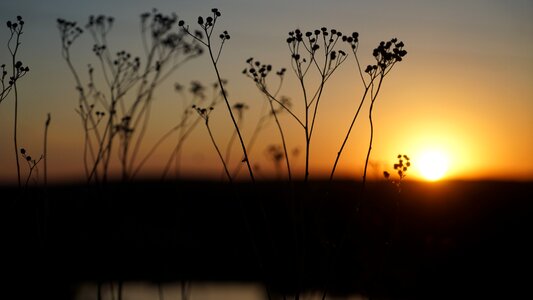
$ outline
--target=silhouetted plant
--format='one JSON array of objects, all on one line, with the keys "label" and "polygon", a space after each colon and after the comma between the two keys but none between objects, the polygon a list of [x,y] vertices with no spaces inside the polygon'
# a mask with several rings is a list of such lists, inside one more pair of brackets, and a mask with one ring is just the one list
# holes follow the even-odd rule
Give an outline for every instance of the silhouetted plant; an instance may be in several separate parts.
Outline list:
[{"label": "silhouetted plant", "polygon": [[392,180],[391,175],[388,171],[384,171],[383,174],[386,179],[391,181],[397,188],[399,193],[400,191],[401,193],[401,185],[402,181],[406,176],[406,171],[407,173],[409,167],[411,166],[410,159],[407,155],[403,155],[399,154],[397,157],[398,159],[398,163],[395,163],[393,166],[398,176],[398,180]]},{"label": "silhouetted plant", "polygon": [[23,33],[24,22],[21,16],[17,16],[16,21],[7,21],[7,26],[10,32],[10,36],[7,43],[7,47],[11,57],[11,74],[6,83],[6,78],[9,72],[7,64],[0,64],[1,74],[1,82],[2,88],[0,91],[0,103],[6,98],[13,89],[16,94],[16,82],[29,72],[29,67],[23,65],[21,61],[17,60],[18,51],[21,44],[21,36]]},{"label": "silhouetted plant", "polygon": [[[287,102],[287,98],[282,98],[278,100],[277,96],[282,86],[284,77],[286,70],[284,67],[275,73],[280,79],[277,89],[271,94],[267,85],[266,79],[272,70],[272,66],[270,65],[263,64],[259,61],[250,58],[246,61],[249,67],[243,70],[243,74],[254,80],[257,87],[263,94],[267,100],[270,108],[270,113],[273,117],[276,123],[281,139],[287,168],[288,180],[292,181],[291,169],[284,133],[278,118],[277,114],[279,110],[284,108],[291,114],[293,114],[290,109]],[[277,110],[273,103],[277,103],[279,107]]]},{"label": "silhouetted plant", "polygon": [[48,159],[47,154],[48,134],[48,130],[51,120],[51,115],[49,112],[47,115],[47,118],[45,122],[44,139],[43,145],[44,159],[44,184],[46,187],[48,182],[47,177],[48,172],[47,165],[47,161]]},{"label": "silhouetted plant", "polygon": [[[188,125],[181,126],[176,144],[169,158],[163,174],[163,178],[165,177],[173,160],[174,160],[175,166],[176,178],[180,177],[180,165],[181,151],[187,139],[199,123],[202,118],[196,118]],[[187,121],[190,116],[189,112],[193,105],[199,105],[206,101],[207,97],[205,94],[206,87],[202,85],[199,81],[193,81],[189,90],[192,98],[188,103],[184,100],[183,104],[185,105],[184,114],[187,114],[187,118],[182,120]],[[209,105],[207,106],[215,108],[219,103],[223,101],[223,97],[219,83],[216,82],[211,85],[211,99]],[[222,79],[223,84],[226,85],[228,81]],[[183,99],[187,98],[183,95],[181,95]]]},{"label": "silhouetted plant", "polygon": [[[376,63],[368,66],[364,71],[361,67],[357,53],[359,45],[359,35],[356,31],[349,35],[344,35],[335,29],[328,30],[324,27],[313,31],[303,32],[299,29],[289,32],[287,42],[291,56],[291,67],[297,78],[303,93],[304,117],[300,117],[278,100],[276,95],[279,90],[272,93],[266,83],[266,79],[272,70],[271,65],[262,63],[251,58],[247,60],[248,67],[242,72],[253,80],[261,93],[265,95],[271,104],[274,103],[290,114],[303,129],[305,133],[305,174],[304,181],[308,181],[309,175],[310,153],[313,131],[321,98],[327,81],[338,68],[347,58],[347,53],[339,49],[340,40],[348,45],[355,59],[358,71],[364,86],[364,91],[354,116],[339,150],[330,175],[330,182],[333,179],[337,164],[357,118],[366,99],[370,98],[369,114],[370,130],[370,139],[364,167],[363,180],[363,187],[365,186],[368,163],[372,147],[374,130],[372,117],[374,105],[380,91],[384,79],[396,63],[401,61],[407,53],[403,48],[404,43],[394,38],[387,42],[381,42],[378,47],[374,49],[372,53]],[[310,85],[308,80],[312,71],[316,71],[319,80],[314,93],[310,93]],[[282,158],[275,148],[270,148],[272,157]],[[283,70],[277,74],[283,76]]]},{"label": "silhouetted plant", "polygon": [[[245,162],[251,179],[255,181],[249,154],[258,135],[268,121],[274,118],[282,143],[269,145],[264,153],[274,164],[277,176],[281,178],[281,163],[285,161],[289,181],[292,181],[291,167],[283,127],[278,117],[279,113],[286,111],[303,130],[305,142],[305,182],[309,181],[310,155],[318,109],[328,80],[348,58],[347,52],[339,48],[346,45],[351,49],[364,90],[335,160],[330,175],[332,181],[340,158],[364,103],[370,101],[368,115],[370,126],[370,138],[364,166],[363,183],[364,188],[374,136],[373,109],[385,78],[397,62],[401,62],[407,53],[402,42],[394,38],[386,42],[381,42],[372,52],[375,62],[363,69],[358,58],[359,34],[344,35],[335,29],[322,28],[305,32],[299,29],[289,32],[286,41],[290,53],[291,67],[302,92],[301,113],[296,114],[288,98],[279,96],[286,70],[282,69],[276,72],[280,83],[272,89],[266,81],[274,67],[251,58],[246,60],[247,66],[242,72],[253,81],[268,103],[269,111],[259,119],[249,143],[245,144],[241,131],[243,123],[243,113],[247,106],[243,103],[230,103],[226,88],[226,82],[221,77],[218,63],[225,44],[230,38],[229,32],[215,33],[216,23],[221,14],[215,7],[207,17],[198,17],[197,24],[200,30],[193,30],[175,15],[165,16],[155,11],[141,15],[141,31],[146,60],[142,65],[140,59],[125,51],[113,54],[109,48],[109,35],[115,20],[107,16],[90,17],[86,27],[94,41],[93,51],[98,61],[102,80],[95,80],[95,69],[90,65],[88,69],[88,85],[84,85],[73,65],[70,52],[72,44],[84,31],[74,23],[62,20],[57,20],[62,42],[62,54],[74,77],[79,95],[78,111],[84,130],[84,165],[88,181],[106,181],[112,156],[117,153],[123,180],[133,179],[160,145],[175,132],[179,136],[162,173],[164,179],[174,162],[178,173],[181,150],[185,141],[202,119],[228,179],[231,183]],[[193,81],[190,88],[191,100],[182,102],[184,106],[177,124],[161,137],[136,165],[136,159],[148,125],[155,88],[177,68],[187,61],[201,54],[204,46],[207,50],[218,81],[214,86],[214,95],[211,103],[205,103],[205,88],[201,83]],[[214,106],[223,99],[234,127],[226,147],[224,157],[211,131],[210,116]],[[300,206],[293,209],[296,251],[301,256],[297,264],[302,270],[305,265],[306,228],[302,200],[300,196]],[[228,169],[232,147],[238,136],[241,145],[243,157],[232,176]],[[407,155],[398,155],[399,162],[394,167],[400,179],[392,181],[398,188],[410,165]],[[297,299],[303,286],[304,274],[297,274]],[[4,85],[2,76],[2,97],[10,91],[11,85]],[[38,162],[26,158],[32,172]],[[264,208],[260,206],[265,221],[264,225],[268,231],[268,222]],[[184,94],[184,88],[178,84],[174,87],[180,95]],[[48,118],[45,130],[45,171],[46,167],[46,132],[49,122]],[[178,32],[171,31],[175,23],[180,28]],[[390,180],[390,173],[384,172],[385,177]],[[193,118],[195,110],[198,118]]]},{"label": "silhouetted plant", "polygon": [[[276,120],[278,115],[285,111],[279,104],[277,108],[268,101],[263,103],[268,104],[268,109],[265,105],[261,110],[260,117],[258,119],[250,137],[247,146],[248,151],[251,153],[260,134],[267,126],[272,119]],[[285,96],[281,96],[279,100],[282,105],[291,108],[292,104],[291,99]],[[238,164],[231,175],[235,178],[241,170],[242,164]],[[276,126],[278,127],[278,130],[282,130],[280,122],[276,122]],[[282,143],[283,145],[284,135],[282,139]],[[253,167],[257,170],[257,165]]]},{"label": "silhouetted plant", "polygon": [[29,170],[28,175],[25,182],[25,187],[27,188],[29,181],[32,175],[33,171],[37,166],[42,159],[43,159],[43,155],[40,156],[38,160],[33,159],[27,152],[24,148],[20,148],[20,153],[22,157],[27,163]]},{"label": "silhouetted plant", "polygon": [[227,167],[227,165],[217,144],[212,133],[209,123],[209,116],[212,111],[213,111],[213,107],[205,108],[199,107],[193,104],[192,108],[195,109],[198,114],[205,122],[206,127],[208,131],[210,138],[223,165],[224,170],[227,176],[229,181],[232,182],[232,178]]},{"label": "silhouetted plant", "polygon": [[107,93],[100,89],[94,79],[94,67],[88,66],[89,82],[86,89],[73,65],[70,51],[72,43],[84,32],[76,23],[58,19],[57,23],[62,43],[62,54],[74,77],[79,95],[79,107],[77,111],[80,116],[85,133],[84,164],[88,181],[107,180],[108,170],[113,152],[113,146],[118,142],[118,156],[123,180],[129,179],[134,172],[136,159],[149,123],[150,113],[155,89],[178,68],[188,61],[200,55],[202,50],[196,40],[188,38],[188,34],[181,30],[173,31],[173,25],[179,20],[175,14],[167,16],[155,11],[141,14],[141,35],[145,53],[144,67],[139,57],[134,57],[128,52],[123,50],[112,54],[108,44],[108,36],[114,24],[114,18],[101,15],[96,17],[91,16],[85,27],[90,33],[94,41],[93,51],[98,61]]},{"label": "silhouetted plant", "polygon": [[[237,123],[239,128],[242,128],[243,125],[244,113],[245,110],[249,109],[249,106],[244,103],[240,102],[234,104],[232,108],[236,111],[237,117]],[[225,150],[226,151],[225,160],[227,164],[230,164],[231,158],[231,153],[232,147],[237,136],[238,135],[236,130],[233,130],[233,134],[231,135]]]},{"label": "silhouetted plant", "polygon": [[369,94],[371,103],[369,110],[370,136],[369,146],[365,161],[363,177],[363,188],[366,181],[367,168],[372,147],[374,130],[372,116],[374,105],[385,77],[392,69],[397,62],[401,62],[403,58],[408,52],[403,49],[404,43],[394,38],[387,42],[380,42],[379,46],[373,50],[372,54],[377,64],[367,66],[364,72],[368,77],[368,81],[366,80],[357,55],[357,51],[359,46],[359,35],[356,31],[349,36],[343,36],[341,40],[349,44],[356,61],[358,71],[364,86],[364,92],[362,96],[358,107],[339,150],[330,175],[330,182],[333,178],[337,164],[361,109],[363,104]]},{"label": "silhouetted plant", "polygon": [[[307,31],[305,34],[298,29],[290,32],[287,41],[292,58],[291,62],[291,66],[298,79],[303,93],[303,97],[305,108],[305,116],[303,122],[298,119],[305,132],[305,175],[304,180],[307,181],[309,176],[309,171],[310,149],[313,131],[319,105],[326,82],[342,63],[346,60],[347,56],[345,52],[336,48],[338,41],[342,37],[342,33],[334,29],[329,30],[325,27],[311,31]],[[316,68],[320,78],[316,91],[312,94],[308,94],[305,79],[312,65]]]},{"label": "silhouetted plant", "polygon": [[[304,183],[309,180],[310,153],[313,131],[320,102],[326,83],[342,63],[346,60],[347,56],[345,52],[338,49],[337,45],[343,34],[334,29],[328,30],[323,26],[322,28],[304,33],[299,29],[289,32],[289,36],[286,41],[291,55],[291,67],[298,80],[303,95],[304,115],[303,119],[299,117],[289,108],[276,98],[277,92],[270,92],[265,79],[273,68],[269,65],[248,59],[249,68],[243,72],[253,79],[259,89],[270,101],[274,101],[290,114],[303,129],[305,137],[305,166]],[[299,198],[298,207],[293,209],[293,216],[295,220],[295,237],[297,246],[303,244],[306,229],[304,224],[303,205],[303,199]],[[315,71],[319,78],[318,84],[313,88],[314,92],[309,92],[310,87],[306,82],[311,70]],[[300,253],[301,259],[298,263],[301,268],[304,264],[305,247],[297,247],[296,251]],[[302,273],[297,276],[297,297],[298,299],[302,281]],[[286,70],[282,69],[277,73],[282,79]],[[284,152],[288,163],[288,155],[285,147]]]},{"label": "silhouetted plant", "polygon": [[286,154],[285,150],[280,145],[276,145],[272,144],[274,145],[269,145],[266,149],[266,153],[267,158],[273,162],[275,170],[276,170],[277,178],[281,180],[281,164]]},{"label": "silhouetted plant", "polygon": [[182,20],[177,24],[187,33],[197,41],[206,47],[208,51],[210,59],[215,71],[226,106],[240,141],[244,157],[243,162],[245,162],[247,166],[251,180],[255,182],[252,168],[245,144],[236,119],[233,113],[218,67],[218,62],[225,42],[231,38],[227,30],[219,34],[220,42],[218,49],[213,43],[213,35],[216,22],[221,15],[220,11],[216,8],[211,9],[212,15],[205,17],[199,16],[197,22],[201,29],[201,30],[190,31],[189,26]]},{"label": "silhouetted plant", "polygon": [[[291,109],[283,105],[275,96],[276,93],[270,92],[264,81],[271,69],[270,65],[252,64],[250,68],[245,71],[256,83],[259,89],[268,99],[277,103],[286,110],[294,118],[304,131],[305,135],[305,170],[304,181],[307,181],[309,177],[310,149],[314,127],[320,102],[326,83],[342,63],[346,60],[347,56],[345,52],[338,49],[337,45],[343,34],[335,29],[328,30],[326,27],[312,31],[308,31],[304,33],[299,29],[290,32],[286,41],[291,55],[291,67],[298,80],[301,89],[303,93],[304,115],[303,119],[294,114]],[[306,79],[310,74],[311,70],[315,70],[319,78],[318,84],[313,88],[314,92],[309,92],[310,86],[306,83]],[[283,76],[285,71],[283,69],[276,74]],[[248,63],[252,63],[253,60],[249,60]]]},{"label": "silhouetted plant", "polygon": [[10,79],[6,84],[6,77],[8,73],[7,69],[6,71],[6,66],[5,64],[1,64],[0,66],[1,72],[2,73],[1,76],[0,85],[1,83],[2,87],[0,91],[0,103],[8,96],[10,91],[12,87],[12,82]]},{"label": "silhouetted plant", "polygon": [[10,34],[7,44],[8,51],[11,57],[11,74],[6,83],[6,76],[8,76],[9,68],[4,64],[0,65],[1,73],[1,83],[2,87],[0,91],[0,104],[13,90],[14,96],[14,114],[13,137],[14,149],[17,171],[17,177],[18,187],[21,188],[21,181],[20,166],[18,154],[18,103],[19,101],[18,96],[17,81],[29,72],[29,66],[24,66],[21,61],[16,58],[21,44],[21,35],[23,34],[24,22],[21,16],[17,16],[15,21],[7,21],[6,24],[9,30]]},{"label": "silhouetted plant", "polygon": [[[205,87],[200,81],[191,81],[189,90],[190,98],[185,94],[183,86],[177,83],[175,85],[175,91],[181,96],[180,98],[183,108],[178,124],[165,133],[161,137],[152,147],[140,162],[133,174],[132,177],[135,177],[144,165],[153,154],[157,148],[175,132],[178,132],[177,142],[172,151],[163,170],[162,179],[165,179],[173,163],[175,164],[176,177],[179,178],[179,172],[180,154],[184,144],[187,139],[199,123],[201,117],[193,118],[192,109],[192,105],[199,105],[206,101],[207,97],[205,94]],[[217,82],[212,85],[212,90],[211,102],[209,103],[209,107],[215,107],[222,99],[221,93]]]}]

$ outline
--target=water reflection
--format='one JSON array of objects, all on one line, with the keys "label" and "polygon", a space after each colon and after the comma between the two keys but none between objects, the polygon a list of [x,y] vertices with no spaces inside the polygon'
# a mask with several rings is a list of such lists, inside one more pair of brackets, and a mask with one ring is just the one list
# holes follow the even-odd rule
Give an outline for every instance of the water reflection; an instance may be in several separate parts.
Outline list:
[{"label": "water reflection", "polygon": [[[180,283],[170,283],[160,284],[148,282],[127,282],[122,285],[122,294],[121,299],[119,299],[119,284],[115,282],[113,283],[104,283],[100,288],[101,300],[195,300],[267,300],[265,288],[261,284],[243,283],[222,283],[208,282]],[[87,282],[79,285],[76,291],[76,300],[91,300],[98,299],[98,287],[96,283]],[[328,297],[329,300],[363,300],[367,298],[356,295],[343,297]],[[322,295],[318,293],[308,293],[301,296],[300,299],[311,300],[316,300],[321,299]],[[272,298],[274,300],[285,298],[280,296]]]}]

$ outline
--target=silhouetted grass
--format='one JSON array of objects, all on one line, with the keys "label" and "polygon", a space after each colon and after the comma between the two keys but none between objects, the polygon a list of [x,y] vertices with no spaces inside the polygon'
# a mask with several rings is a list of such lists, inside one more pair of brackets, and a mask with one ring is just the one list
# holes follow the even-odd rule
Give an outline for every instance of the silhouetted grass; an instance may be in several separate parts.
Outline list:
[{"label": "silhouetted grass", "polygon": [[[187,39],[188,35],[183,31],[175,31],[173,27],[179,21],[175,14],[166,16],[154,10],[141,15],[141,37],[145,52],[144,61],[124,50],[112,53],[109,35],[114,23],[114,18],[102,15],[90,18],[85,27],[92,36],[94,43],[93,52],[100,64],[101,78],[104,82],[104,87],[100,88],[94,78],[95,69],[89,65],[88,72],[89,81],[86,88],[72,61],[71,46],[83,33],[83,29],[74,22],[58,19],[57,22],[62,44],[62,55],[74,77],[79,96],[79,107],[77,111],[80,116],[85,134],[84,157],[84,165],[88,182],[95,181],[107,181],[110,161],[117,153],[123,180],[129,180],[137,168],[136,163],[140,148],[149,123],[151,108],[155,89],[177,69],[185,63],[203,53],[195,39]],[[116,154],[114,147],[118,147]]]},{"label": "silhouetted grass", "polygon": [[[10,67],[2,65],[0,103],[13,92],[15,104],[14,142],[17,156],[18,191],[21,187],[19,154],[29,167],[24,194],[15,194],[11,187],[2,187],[1,193],[7,197],[2,213],[9,258],[21,264],[8,263],[8,273],[36,271],[44,283],[64,289],[86,280],[98,282],[98,298],[104,281],[121,300],[124,281],[147,279],[160,283],[165,281],[234,280],[259,282],[266,287],[266,298],[302,299],[307,291],[319,292],[323,298],[354,293],[380,298],[442,298],[474,295],[487,283],[503,294],[522,288],[525,280],[514,276],[520,265],[531,267],[530,248],[525,242],[532,224],[531,183],[475,183],[453,182],[426,184],[404,181],[411,161],[407,155],[399,155],[394,168],[397,180],[388,172],[383,175],[393,182],[367,182],[367,169],[374,139],[374,108],[386,77],[407,54],[404,43],[395,38],[380,42],[371,54],[375,62],[363,69],[358,56],[359,33],[344,34],[336,29],[292,30],[285,41],[291,61],[290,69],[297,80],[302,95],[296,103],[281,95],[287,68],[275,72],[280,83],[270,86],[272,66],[249,57],[243,73],[252,80],[266,101],[266,112],[258,118],[255,128],[247,138],[242,133],[245,103],[230,101],[227,84],[219,69],[223,48],[230,39],[228,31],[214,32],[222,12],[215,8],[207,17],[198,17],[196,31],[174,14],[166,15],[154,11],[140,15],[143,60],[125,50],[111,51],[113,18],[108,16],[91,16],[83,29],[74,22],[57,20],[64,60],[72,74],[78,95],[78,111],[84,136],[83,161],[87,184],[57,185],[48,182],[47,150],[50,114],[45,122],[44,155],[35,160],[24,148],[17,148],[18,94],[16,82],[30,70],[16,58],[24,23],[21,18],[7,24],[10,31],[8,47],[12,59],[10,79],[6,81]],[[316,121],[326,86],[335,72],[352,56],[364,89],[332,166],[329,181],[314,181],[309,172]],[[151,120],[150,114],[156,89],[185,63],[201,55],[206,50],[216,76],[212,98],[207,97],[201,81],[193,81],[186,97],[181,85],[174,86],[182,98],[183,108],[174,124],[143,156],[140,150]],[[178,179],[180,155],[184,144],[202,120],[230,184],[221,182],[165,181],[173,165]],[[367,110],[370,135],[361,182],[334,181],[336,168],[365,103],[369,104]],[[288,181],[259,181],[252,167],[251,149],[259,133],[271,119],[275,122],[279,140],[270,144],[263,153],[274,163],[278,178],[283,178],[281,169],[286,168]],[[305,172],[302,181],[295,180],[285,134],[287,128],[277,116],[284,112],[295,120],[305,140]],[[159,181],[141,181],[136,179],[157,148],[175,133],[177,137]],[[98,67],[89,66],[84,80],[74,65],[73,43],[81,37],[87,30],[95,43],[92,50],[98,62]],[[221,143],[211,130],[210,115],[223,100],[233,125],[228,141]],[[28,183],[44,158],[44,182],[48,192]],[[238,138],[242,152],[234,171],[230,171],[231,150]],[[109,168],[114,159],[121,168],[121,180],[113,181],[109,176]],[[251,182],[236,182],[237,173],[246,164]],[[31,249],[48,259],[22,256],[22,249]],[[183,283],[182,298],[188,297],[187,285]],[[76,254],[76,265],[66,258]],[[53,268],[59,275],[45,276]],[[302,105],[298,115],[293,105]],[[477,276],[482,283],[471,282]]]},{"label": "silhouetted grass", "polygon": [[208,50],[209,55],[216,74],[225,103],[236,132],[239,138],[244,157],[243,162],[245,162],[248,169],[251,181],[255,181],[253,173],[245,143],[234,115],[225,89],[223,81],[218,68],[218,63],[225,42],[229,40],[230,36],[227,31],[223,31],[223,33],[219,34],[220,42],[217,48],[213,43],[214,42],[212,38],[217,20],[221,16],[221,12],[217,8],[213,8],[211,16],[206,17],[205,22],[203,17],[199,15],[197,22],[202,30],[190,31],[189,27],[182,19],[178,24],[184,31],[197,41],[205,46]]},{"label": "silhouetted grass", "polygon": [[44,169],[44,183],[45,187],[46,187],[48,183],[48,179],[47,175],[48,175],[47,161],[48,155],[47,157],[47,152],[48,146],[47,148],[48,142],[48,131],[51,120],[51,115],[52,114],[48,113],[47,118],[45,122],[44,136],[43,149]]},{"label": "silhouetted grass", "polygon": [[213,144],[221,162],[223,165],[224,170],[227,176],[230,183],[233,181],[228,169],[225,161],[212,133],[209,123],[209,115],[213,109],[213,107],[205,108],[197,107],[195,104],[193,107],[201,118],[204,120],[209,136]]},{"label": "silhouetted grass", "polygon": [[[287,173],[289,182],[292,182],[292,177],[289,157],[287,149],[287,144],[283,130],[283,128],[278,118],[278,114],[284,109],[288,111],[292,116],[298,119],[289,108],[290,104],[287,97],[278,99],[278,95],[283,83],[283,79],[286,71],[285,67],[276,72],[276,75],[280,78],[278,86],[272,94],[267,85],[266,78],[272,70],[272,66],[270,65],[263,64],[259,61],[249,57],[247,60],[248,68],[244,69],[243,73],[254,81],[257,87],[265,96],[268,102],[270,110],[270,114],[274,119],[279,132],[283,150],[283,154],[276,153],[272,153],[272,149],[276,149],[275,145],[270,146],[267,151],[271,154],[273,154],[274,161],[277,169],[277,162],[284,158],[286,163]],[[280,110],[275,108],[274,103],[276,103],[280,106]]]},{"label": "silhouetted grass", "polygon": [[[178,135],[177,141],[171,153],[162,173],[162,179],[165,180],[171,168],[173,161],[175,166],[175,177],[180,179],[180,157],[181,151],[185,143],[201,120],[199,116],[197,118],[193,118],[193,106],[199,105],[208,100],[205,94],[205,88],[200,81],[191,81],[189,91],[191,95],[190,99],[186,96],[181,85],[177,83],[175,85],[175,89],[182,97],[180,99],[183,105],[183,110],[181,116],[177,125],[168,131],[154,144],[141,161],[132,175],[133,179],[139,173],[144,165],[153,154],[158,147],[166,140],[171,137],[171,134],[177,131]],[[221,100],[221,95],[218,83],[212,84],[213,91],[209,105],[209,107],[215,107]]]},{"label": "silhouetted grass", "polygon": [[[299,83],[302,94],[303,116],[297,116],[287,98],[279,95],[286,69],[282,68],[275,74],[281,78],[277,87],[272,91],[265,80],[273,67],[249,58],[244,74],[252,79],[267,101],[270,111],[260,118],[247,146],[241,133],[242,112],[247,105],[243,103],[230,104],[225,82],[222,78],[218,66],[225,43],[231,39],[228,30],[218,34],[220,41],[216,42],[215,26],[222,13],[215,7],[207,17],[198,17],[197,24],[201,30],[193,30],[174,14],[164,15],[156,10],[140,15],[141,37],[145,53],[143,60],[125,50],[113,52],[111,32],[115,21],[113,17],[103,15],[91,16],[83,29],[74,22],[58,19],[57,24],[60,35],[63,58],[72,74],[78,94],[77,112],[80,117],[84,139],[83,162],[88,185],[84,203],[106,199],[111,195],[122,198],[136,198],[128,192],[116,194],[115,186],[94,188],[91,184],[108,183],[110,165],[115,158],[120,166],[123,184],[133,180],[157,148],[174,132],[179,131],[177,143],[163,171],[164,179],[172,163],[179,164],[179,155],[185,141],[202,118],[230,184],[234,181],[228,167],[233,141],[238,136],[242,151],[242,163],[237,165],[235,176],[243,162],[247,166],[252,184],[255,180],[248,152],[259,132],[270,118],[274,120],[280,136],[281,146],[272,144],[265,152],[273,162],[280,178],[280,162],[285,161],[289,185],[277,194],[278,199],[286,209],[280,212],[289,214],[281,217],[262,196],[263,191],[255,185],[244,191],[232,185],[229,194],[225,187],[218,195],[235,195],[241,214],[238,218],[246,229],[255,263],[259,269],[258,276],[267,287],[267,297],[272,297],[271,292],[279,283],[275,276],[283,277],[282,289],[285,296],[292,295],[296,299],[318,280],[309,274],[328,266],[327,262],[317,268],[312,265],[319,257],[310,243],[314,229],[323,234],[328,225],[321,223],[319,227],[313,221],[323,213],[318,207],[308,207],[308,202],[317,197],[333,201],[332,190],[315,190],[305,183],[309,182],[310,151],[316,118],[326,84],[337,70],[349,57],[341,47],[348,44],[355,58],[365,91],[339,152],[331,173],[331,182],[339,159],[363,103],[369,94],[371,103],[369,111],[370,138],[363,179],[363,187],[366,182],[366,170],[373,140],[372,111],[384,78],[396,63],[406,54],[402,43],[395,39],[381,43],[374,51],[375,65],[369,65],[364,72],[370,77],[366,82],[357,55],[358,33],[347,36],[335,29],[322,28],[304,32],[298,29],[289,32],[286,41],[291,59],[291,68]],[[140,148],[150,121],[150,113],[156,88],[184,63],[203,54],[203,48],[207,50],[218,81],[214,88],[215,93],[211,105],[206,107],[195,99],[204,99],[203,87],[194,81],[192,88],[193,100],[185,106],[179,122],[160,138],[137,164]],[[285,110],[303,130],[305,141],[305,170],[303,182],[294,185],[284,128],[277,116]],[[24,22],[19,16],[16,23],[7,22],[11,33],[8,46],[12,59],[12,76],[6,86],[4,79],[7,74],[2,64],[2,101],[12,89],[15,95],[15,109],[14,144],[17,151],[17,108],[18,98],[16,81],[30,70],[15,59]],[[227,142],[225,159],[210,128],[209,116],[219,99],[223,99],[234,127],[234,133]],[[86,79],[83,79],[73,62],[72,45],[83,36],[84,31],[88,31],[94,43],[92,51],[98,62],[98,67],[88,66]],[[25,184],[26,188],[34,170],[43,156],[36,161],[23,148],[19,152],[28,164],[29,173]],[[50,120],[49,115],[45,125],[44,148],[45,170],[44,181],[47,186],[47,139]],[[114,222],[128,213],[112,209]],[[331,248],[335,243],[327,239],[327,261],[334,252]],[[310,85],[308,79],[312,73],[319,76],[318,84]],[[259,200],[250,206],[242,199],[259,196]],[[123,280],[115,278],[118,283],[117,292],[120,300]],[[198,118],[190,118],[191,107],[198,113]],[[288,236],[279,231],[287,228],[293,229]],[[99,247],[107,242],[95,242],[92,246]],[[20,184],[20,172],[17,153],[17,170]],[[329,283],[322,289],[329,291]],[[15,36],[15,46],[10,45]],[[34,195],[28,191],[29,200]],[[53,194],[46,199],[55,199]]]},{"label": "silhouetted grass", "polygon": [[17,87],[17,82],[29,72],[29,67],[24,65],[17,57],[21,44],[21,39],[25,22],[23,20],[21,16],[17,16],[15,21],[7,21],[6,24],[10,33],[7,43],[7,48],[11,57],[11,75],[6,84],[5,79],[9,71],[8,72],[9,67],[2,63],[1,67],[2,72],[1,79],[1,83],[2,87],[0,95],[0,103],[7,98],[11,91],[13,91],[14,107],[13,141],[17,172],[17,180],[19,188],[21,187],[21,179],[18,142],[18,117],[19,93]]}]

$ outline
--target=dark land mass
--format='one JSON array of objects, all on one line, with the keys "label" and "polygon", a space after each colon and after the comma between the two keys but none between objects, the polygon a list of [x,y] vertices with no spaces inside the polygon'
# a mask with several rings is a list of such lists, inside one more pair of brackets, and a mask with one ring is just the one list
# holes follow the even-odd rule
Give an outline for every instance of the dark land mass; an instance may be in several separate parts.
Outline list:
[{"label": "dark land mass", "polygon": [[293,187],[281,182],[243,183],[234,184],[194,181],[166,182],[144,182],[115,183],[104,186],[69,185],[33,188],[21,191],[11,187],[0,187],[1,232],[3,293],[14,293],[20,299],[69,299],[80,282],[132,281],[175,282],[182,280],[227,282],[232,281],[262,283],[274,294],[289,294],[305,290],[328,291],[328,295],[361,294],[380,299],[493,298],[532,294],[533,182],[455,182],[427,183],[403,182],[401,193],[389,182],[370,183],[362,194],[360,184],[351,182],[325,182],[295,183]]}]

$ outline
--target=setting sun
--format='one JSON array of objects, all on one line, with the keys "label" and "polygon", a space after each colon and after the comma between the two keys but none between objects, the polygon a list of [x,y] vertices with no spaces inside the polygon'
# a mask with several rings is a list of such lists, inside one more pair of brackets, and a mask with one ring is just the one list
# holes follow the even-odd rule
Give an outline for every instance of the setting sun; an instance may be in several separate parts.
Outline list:
[{"label": "setting sun", "polygon": [[449,160],[446,154],[441,151],[435,150],[429,150],[422,153],[418,158],[418,163],[415,163],[422,177],[427,180],[431,181],[435,181],[441,179],[445,175],[449,168]]}]

